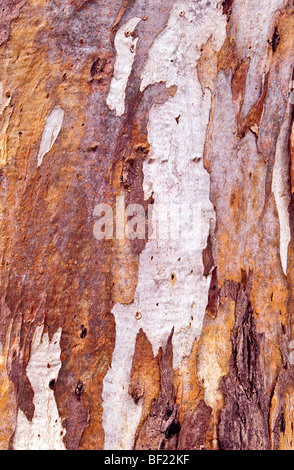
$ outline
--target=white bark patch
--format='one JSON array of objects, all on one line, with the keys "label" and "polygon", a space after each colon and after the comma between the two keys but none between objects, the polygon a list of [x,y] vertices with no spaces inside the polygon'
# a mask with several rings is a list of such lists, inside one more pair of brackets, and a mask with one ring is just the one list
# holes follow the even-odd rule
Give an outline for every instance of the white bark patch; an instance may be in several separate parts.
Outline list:
[{"label": "white bark patch", "polygon": [[[149,114],[148,137],[152,150],[144,167],[144,190],[146,200],[152,192],[155,200],[154,213],[160,212],[161,205],[179,205],[187,209],[194,205],[200,209],[198,228],[194,241],[182,238],[163,240],[156,238],[148,242],[140,258],[138,282],[133,303],[129,305],[115,304],[113,311],[116,319],[117,337],[112,366],[105,379],[103,392],[104,408],[103,420],[105,435],[105,449],[128,449],[132,447],[142,408],[133,403],[128,393],[133,354],[136,336],[141,327],[152,344],[154,354],[158,353],[159,347],[165,345],[173,327],[174,368],[178,368],[186,356],[190,355],[195,338],[200,336],[207,303],[210,279],[203,276],[202,250],[206,247],[211,219],[215,218],[214,209],[209,198],[210,178],[203,166],[203,151],[211,103],[211,95],[208,89],[203,95],[197,74],[196,65],[200,55],[200,47],[212,36],[215,49],[219,50],[226,37],[226,19],[217,6],[217,1],[208,2],[204,1],[195,2],[191,0],[184,2],[175,1],[168,23],[151,48],[142,78],[142,90],[150,84],[163,81],[169,85],[177,85],[178,89],[175,96],[162,105],[154,105]],[[184,226],[183,215],[179,220],[180,226]]]},{"label": "white bark patch", "polygon": [[0,81],[0,115],[2,116],[3,111],[5,110],[10,103],[11,99],[11,97],[9,93],[8,92],[5,96],[4,93],[3,85]]},{"label": "white bark patch", "polygon": [[282,126],[279,137],[277,141],[275,161],[273,172],[272,190],[274,195],[279,216],[280,234],[280,253],[281,263],[285,274],[287,277],[287,268],[288,248],[291,238],[289,211],[288,209],[291,201],[290,191],[289,170],[289,129],[291,125],[291,107],[289,103],[287,113],[287,117]]},{"label": "white bark patch", "polygon": [[[0,81],[0,167],[5,166],[7,159],[7,130],[9,123],[13,110],[13,106],[11,106],[11,96],[10,92],[4,92],[3,84]],[[2,218],[2,208],[0,205],[0,218]]]},{"label": "white bark patch", "polygon": [[35,411],[32,422],[28,421],[23,412],[19,409],[17,420],[17,425],[14,440],[14,450],[66,450],[62,438],[65,432],[61,424],[61,420],[59,416],[53,390],[49,387],[49,383],[56,380],[61,366],[60,354],[61,352],[60,345],[61,329],[59,329],[50,342],[47,332],[42,338],[43,327],[39,326],[36,330],[32,344],[31,355],[26,371],[28,377],[34,392],[34,399]]},{"label": "white bark patch", "polygon": [[119,29],[116,35],[115,42],[116,53],[117,53],[113,77],[111,81],[110,90],[106,101],[108,106],[112,110],[116,109],[116,115],[119,116],[123,115],[125,110],[125,93],[130,73],[131,73],[136,51],[136,46],[138,38],[134,39],[132,35],[137,25],[141,20],[141,18],[136,17],[131,19],[123,26]]},{"label": "white bark patch", "polygon": [[120,316],[116,316],[116,344],[112,359],[112,364],[104,380],[103,399],[103,420],[105,435],[105,450],[129,450],[133,448],[135,432],[139,424],[142,406],[141,403],[136,404],[128,392],[130,380],[130,372],[134,350],[138,324],[137,320],[126,311]]},{"label": "white bark patch", "polygon": [[56,106],[49,115],[46,122],[41,141],[40,148],[38,154],[38,161],[37,166],[39,167],[42,162],[44,157],[51,149],[58,136],[62,126],[64,115],[64,111],[60,106]]}]

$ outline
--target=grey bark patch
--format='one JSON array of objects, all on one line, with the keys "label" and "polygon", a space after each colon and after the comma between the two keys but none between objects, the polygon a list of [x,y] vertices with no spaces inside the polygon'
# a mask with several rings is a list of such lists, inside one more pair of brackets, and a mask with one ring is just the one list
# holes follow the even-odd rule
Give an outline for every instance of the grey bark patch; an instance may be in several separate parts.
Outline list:
[{"label": "grey bark patch", "polygon": [[66,429],[66,433],[64,438],[64,442],[66,446],[67,450],[78,450],[83,433],[85,429],[88,425],[90,420],[90,414],[88,410],[86,410],[81,400],[77,400],[76,397],[72,394],[69,395],[67,403],[69,412],[68,411],[68,415],[62,424]]}]

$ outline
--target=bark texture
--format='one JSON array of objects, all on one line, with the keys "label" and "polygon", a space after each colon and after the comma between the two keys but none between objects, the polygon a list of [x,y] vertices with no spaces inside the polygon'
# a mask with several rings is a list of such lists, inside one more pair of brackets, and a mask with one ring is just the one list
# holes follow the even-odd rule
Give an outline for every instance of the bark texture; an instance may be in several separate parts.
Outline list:
[{"label": "bark texture", "polygon": [[[292,0],[209,0],[0,0],[0,207],[1,227],[0,250],[0,449],[294,449],[293,315],[294,303],[294,205],[294,113],[294,4]],[[116,237],[99,240],[95,237],[96,205],[105,203],[118,213],[118,202],[141,205],[146,212],[145,238]],[[187,207],[191,204],[201,208],[197,215],[197,241],[146,235],[151,223],[147,208],[157,215],[167,201]],[[124,221],[125,226],[132,220],[133,212]]]}]

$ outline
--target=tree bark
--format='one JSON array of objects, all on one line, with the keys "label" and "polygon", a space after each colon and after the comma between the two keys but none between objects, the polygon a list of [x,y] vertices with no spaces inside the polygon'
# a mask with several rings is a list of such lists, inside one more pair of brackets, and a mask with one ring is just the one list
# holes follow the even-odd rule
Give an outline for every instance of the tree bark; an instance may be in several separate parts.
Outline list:
[{"label": "tree bark", "polygon": [[[0,11],[0,189],[1,193],[0,406],[0,449],[173,449],[293,449],[294,375],[293,289],[294,285],[293,203],[294,117],[294,4],[286,0],[210,0],[1,0]],[[167,213],[166,224],[155,225]]]}]

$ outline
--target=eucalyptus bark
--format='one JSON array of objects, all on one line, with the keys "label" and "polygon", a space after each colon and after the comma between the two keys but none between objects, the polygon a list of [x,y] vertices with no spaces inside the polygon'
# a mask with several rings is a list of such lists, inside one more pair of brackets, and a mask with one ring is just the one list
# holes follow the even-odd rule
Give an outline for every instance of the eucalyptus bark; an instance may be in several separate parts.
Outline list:
[{"label": "eucalyptus bark", "polygon": [[[0,449],[188,449],[293,449],[294,377],[293,285],[294,255],[293,247],[294,75],[294,2],[285,0],[210,0],[0,0],[0,170],[1,218],[0,261]],[[156,221],[167,209],[168,231],[156,230]],[[190,224],[187,214],[194,216],[193,238],[183,236]],[[100,223],[109,209],[114,220]],[[143,210],[143,229],[138,217]]]}]

